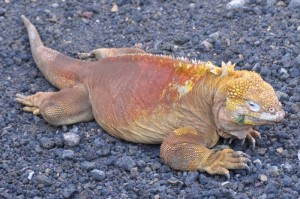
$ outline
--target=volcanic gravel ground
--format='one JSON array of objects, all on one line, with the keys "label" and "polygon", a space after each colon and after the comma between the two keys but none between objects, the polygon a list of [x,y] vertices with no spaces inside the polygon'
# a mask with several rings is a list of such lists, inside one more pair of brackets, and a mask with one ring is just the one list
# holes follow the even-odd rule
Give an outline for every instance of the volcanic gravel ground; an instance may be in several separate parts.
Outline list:
[{"label": "volcanic gravel ground", "polygon": [[[0,4],[0,130],[0,198],[22,199],[27,198],[170,198],[281,198],[298,199],[300,191],[300,171],[299,160],[300,138],[299,134],[300,100],[299,72],[300,66],[300,12],[299,1],[253,0],[245,1],[240,4],[228,4],[230,1],[220,0],[182,1],[116,0],[120,12],[110,12],[114,2],[109,0],[91,1],[78,1],[2,0]],[[223,61],[231,61],[237,63],[237,68],[257,71],[275,88],[286,112],[286,119],[278,125],[257,128],[262,134],[262,138],[257,141],[255,150],[237,140],[230,144],[231,148],[244,151],[251,156],[250,171],[242,170],[230,171],[231,177],[229,181],[223,176],[213,176],[199,172],[181,172],[172,170],[162,162],[159,156],[159,146],[129,143],[112,137],[102,130],[96,122],[81,123],[64,127],[55,127],[50,125],[42,118],[22,111],[22,107],[13,100],[16,93],[31,94],[40,91],[51,91],[55,90],[45,79],[34,64],[29,45],[28,37],[20,18],[21,13],[26,15],[36,26],[46,46],[53,48],[70,56],[76,57],[78,52],[86,52],[99,47],[130,47],[137,45],[150,53],[180,56],[212,62],[219,65]]]}]

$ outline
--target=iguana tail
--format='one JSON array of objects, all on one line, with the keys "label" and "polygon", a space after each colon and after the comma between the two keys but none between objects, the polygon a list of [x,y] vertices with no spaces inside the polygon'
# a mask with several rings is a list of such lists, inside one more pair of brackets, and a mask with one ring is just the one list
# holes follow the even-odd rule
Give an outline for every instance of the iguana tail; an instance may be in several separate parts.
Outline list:
[{"label": "iguana tail", "polygon": [[[22,15],[21,17],[26,27],[28,34],[32,53],[35,63],[46,78],[51,84],[60,89],[72,86],[79,82],[81,78],[79,76],[83,74],[79,72],[82,65],[83,65],[83,61],[66,56],[52,49],[45,47],[35,27],[26,17]],[[84,65],[88,65],[90,63],[85,61]]]},{"label": "iguana tail", "polygon": [[21,17],[23,21],[23,23],[24,23],[28,33],[31,49],[32,53],[39,47],[43,46],[43,42],[42,42],[40,37],[36,29],[32,23],[23,15],[21,15]]}]

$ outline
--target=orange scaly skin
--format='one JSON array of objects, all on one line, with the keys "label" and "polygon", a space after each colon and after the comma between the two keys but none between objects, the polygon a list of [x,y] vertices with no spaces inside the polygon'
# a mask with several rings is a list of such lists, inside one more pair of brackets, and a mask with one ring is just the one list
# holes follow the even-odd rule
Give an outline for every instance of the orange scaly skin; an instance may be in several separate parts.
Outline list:
[{"label": "orange scaly skin", "polygon": [[261,135],[251,128],[256,125],[269,124],[281,121],[284,117],[284,113],[272,87],[267,83],[256,73],[247,71],[235,71],[232,63],[222,64],[221,68],[216,66],[209,62],[192,62],[185,59],[178,59],[168,56],[160,56],[148,54],[141,50],[134,48],[108,49],[102,48],[80,55],[84,57],[94,56],[100,60],[91,62],[70,58],[44,46],[35,28],[26,17],[21,16],[28,32],[32,54],[37,65],[49,82],[61,91],[55,92],[39,92],[30,96],[16,95],[16,101],[24,105],[24,110],[36,114],[40,114],[50,123],[54,125],[65,125],[94,119],[111,135],[125,140],[138,143],[155,144],[161,143],[161,156],[164,162],[174,169],[183,170],[196,170],[205,171],[211,174],[220,174],[229,176],[229,169],[245,169],[249,160],[246,154],[228,149],[217,151],[210,149],[217,144],[220,137],[235,139],[248,139],[254,146],[255,138]]}]

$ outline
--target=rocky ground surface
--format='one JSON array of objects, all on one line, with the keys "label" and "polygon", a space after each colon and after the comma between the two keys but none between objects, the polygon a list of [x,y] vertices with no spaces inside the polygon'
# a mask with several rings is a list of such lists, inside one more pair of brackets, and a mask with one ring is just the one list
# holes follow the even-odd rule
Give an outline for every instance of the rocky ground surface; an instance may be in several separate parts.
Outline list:
[{"label": "rocky ground surface", "polygon": [[[65,0],[59,1],[21,0],[2,0],[0,4],[0,132],[0,198],[12,199],[41,198],[211,198],[279,198],[298,199],[300,192],[300,132],[300,88],[299,84],[300,54],[300,3],[296,0],[285,1],[267,0],[228,1],[224,0],[181,1],[163,0],[112,0],[88,1]],[[137,45],[149,52],[160,54],[169,54],[203,60],[210,60],[217,64],[230,60],[237,63],[237,68],[257,71],[275,88],[287,114],[283,123],[274,126],[258,128],[262,134],[262,138],[257,140],[256,149],[252,151],[247,145],[241,146],[240,141],[235,141],[229,146],[236,150],[242,150],[251,156],[250,172],[244,171],[231,171],[231,179],[227,180],[224,176],[213,176],[199,172],[177,172],[163,164],[159,156],[159,146],[134,144],[111,137],[94,122],[76,124],[65,127],[55,127],[46,123],[42,118],[22,111],[21,106],[13,101],[16,93],[32,94],[38,91],[51,91],[55,90],[45,79],[36,67],[31,56],[27,33],[20,19],[21,14],[26,15],[37,27],[45,44],[70,56],[76,57],[78,52],[86,52],[99,47],[129,47]],[[112,5],[115,1],[119,11]]]}]

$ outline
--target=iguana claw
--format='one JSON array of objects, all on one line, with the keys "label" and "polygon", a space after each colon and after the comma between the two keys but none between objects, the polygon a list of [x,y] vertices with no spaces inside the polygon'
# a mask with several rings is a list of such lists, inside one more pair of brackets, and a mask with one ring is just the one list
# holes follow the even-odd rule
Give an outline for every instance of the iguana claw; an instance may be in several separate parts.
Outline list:
[{"label": "iguana claw", "polygon": [[246,139],[245,137],[243,140],[242,138],[241,145],[243,146],[245,142],[245,138]]},{"label": "iguana claw", "polygon": [[260,140],[261,136],[259,132],[252,129],[250,129],[246,136],[246,138],[250,145],[253,151],[256,145],[256,142],[255,138],[259,138]]},{"label": "iguana claw", "polygon": [[229,179],[230,181],[230,174],[229,173],[225,174],[225,175],[228,181]]}]

